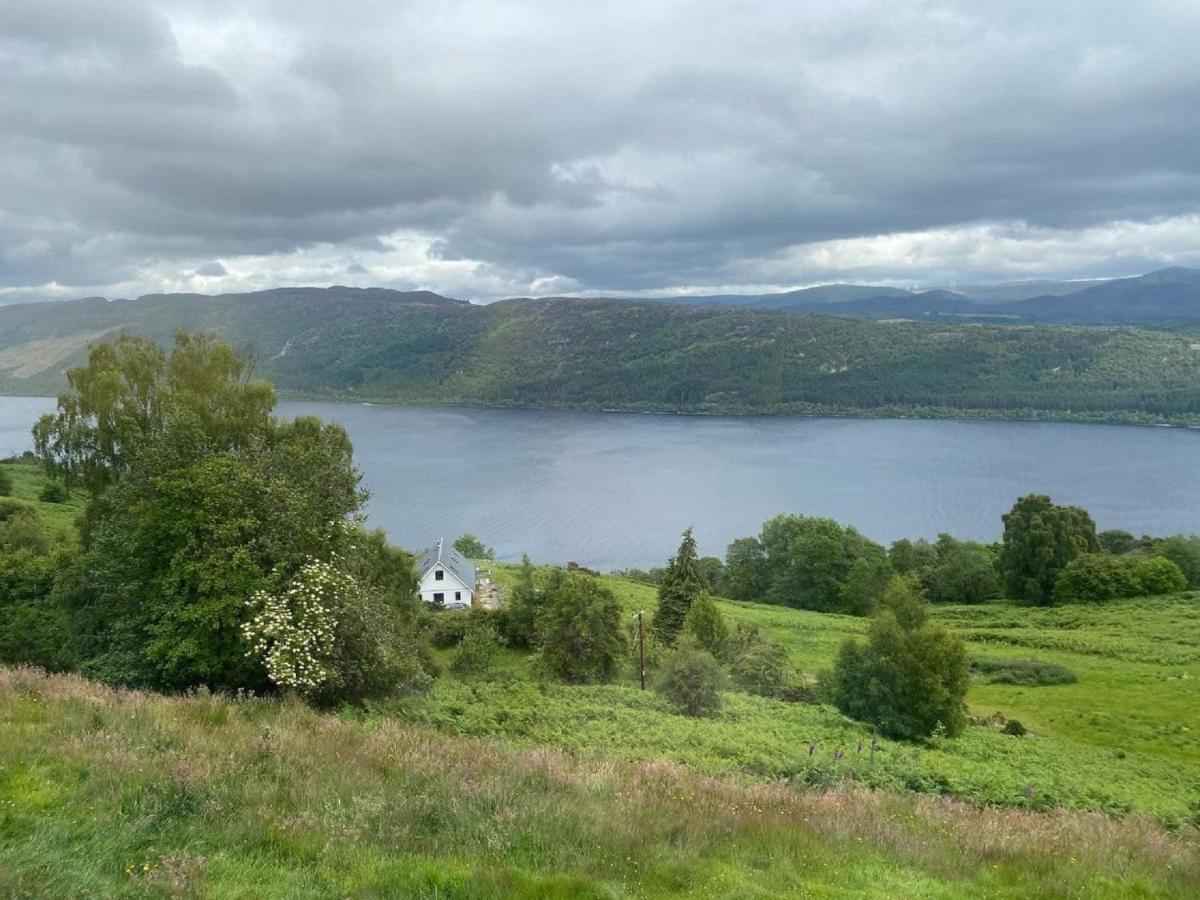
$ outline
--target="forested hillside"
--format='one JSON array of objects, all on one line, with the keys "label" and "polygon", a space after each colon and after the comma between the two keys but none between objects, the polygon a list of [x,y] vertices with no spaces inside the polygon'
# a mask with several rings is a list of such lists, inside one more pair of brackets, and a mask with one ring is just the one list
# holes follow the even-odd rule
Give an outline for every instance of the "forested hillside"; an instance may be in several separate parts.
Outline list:
[{"label": "forested hillside", "polygon": [[514,300],[478,307],[429,293],[335,288],[289,289],[228,296],[160,295],[110,303],[97,299],[0,308],[0,391],[13,395],[58,392],[65,369],[82,361],[87,343],[126,329],[164,340],[177,328],[208,329],[251,352],[258,373],[274,380],[286,395],[396,402],[547,406],[698,412],[1024,417],[1159,422],[1200,422],[1200,337],[1186,333],[1110,328],[882,322],[781,312],[681,307],[658,303],[605,300]]}]

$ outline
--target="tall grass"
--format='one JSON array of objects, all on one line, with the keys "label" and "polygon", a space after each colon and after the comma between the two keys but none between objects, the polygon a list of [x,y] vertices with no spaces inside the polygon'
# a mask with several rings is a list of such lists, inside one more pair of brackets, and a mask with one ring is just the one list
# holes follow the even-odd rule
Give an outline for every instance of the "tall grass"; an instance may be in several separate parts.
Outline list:
[{"label": "tall grass", "polygon": [[824,790],[716,779],[663,761],[626,762],[541,748],[518,749],[493,740],[459,738],[385,719],[347,719],[269,700],[160,696],[105,688],[75,676],[48,676],[28,669],[0,672],[0,896],[424,897],[773,897],[794,895],[883,897],[1192,896],[1200,889],[1200,858],[1194,829],[1166,832],[1145,818],[979,808],[942,798],[895,795],[847,786]]}]

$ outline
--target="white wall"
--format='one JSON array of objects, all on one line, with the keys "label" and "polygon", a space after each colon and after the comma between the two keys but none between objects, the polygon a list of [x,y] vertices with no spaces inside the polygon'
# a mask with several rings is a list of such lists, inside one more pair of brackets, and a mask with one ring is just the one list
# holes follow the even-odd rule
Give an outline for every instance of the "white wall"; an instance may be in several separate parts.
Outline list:
[{"label": "white wall", "polygon": [[[443,603],[455,603],[455,592],[461,592],[461,601],[470,604],[473,598],[474,585],[468,586],[451,571],[447,568],[440,564],[436,564],[422,577],[419,587],[421,599],[429,603],[435,603],[434,594],[439,593],[444,594]],[[437,581],[435,573],[440,570],[444,572],[444,580]]]}]

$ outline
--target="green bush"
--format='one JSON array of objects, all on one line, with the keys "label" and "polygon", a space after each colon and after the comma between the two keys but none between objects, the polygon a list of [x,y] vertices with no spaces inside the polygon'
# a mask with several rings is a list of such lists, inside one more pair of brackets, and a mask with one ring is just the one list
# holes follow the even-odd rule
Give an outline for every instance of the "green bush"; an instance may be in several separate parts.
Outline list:
[{"label": "green bush", "polygon": [[1002,730],[1004,734],[1015,736],[1023,736],[1027,734],[1027,730],[1023,724],[1018,720],[1014,719],[1010,719],[1005,724]]},{"label": "green bush", "polygon": [[313,696],[314,702],[324,706],[419,692],[429,686],[434,668],[426,647],[421,644],[410,627],[396,616],[391,606],[381,598],[367,594],[342,607],[335,633],[334,650],[331,659],[333,674],[328,683]]},{"label": "green bush", "polygon": [[14,486],[12,476],[6,468],[0,466],[0,497],[10,496]]},{"label": "green bush", "polygon": [[36,554],[26,549],[0,555],[0,663],[36,665],[51,670],[68,669],[74,664],[73,644],[69,619],[65,610],[54,595],[53,589],[58,570],[70,560],[65,551],[53,557]]},{"label": "green bush", "polygon": [[724,683],[724,673],[713,655],[696,647],[680,646],[667,660],[657,677],[655,686],[657,691],[664,696],[675,710],[683,714],[694,717],[711,715],[719,711],[722,702],[720,691]]},{"label": "green bush", "polygon": [[50,537],[43,527],[35,509],[23,506],[0,520],[0,553],[11,553],[24,550],[40,555],[45,555],[50,549]]},{"label": "green bush", "polygon": [[1135,575],[1139,583],[1141,594],[1149,596],[1177,593],[1188,588],[1188,580],[1176,562],[1159,555],[1146,559],[1139,559],[1135,566]]},{"label": "green bush", "polygon": [[13,517],[25,515],[36,514],[36,510],[27,503],[14,499],[0,497],[0,523],[4,522]]},{"label": "green bush", "polygon": [[56,504],[65,502],[68,498],[68,492],[62,483],[56,480],[49,480],[44,485],[38,495],[38,499],[43,502]]},{"label": "green bush", "polygon": [[542,642],[540,666],[547,674],[571,683],[609,682],[616,674],[628,647],[622,628],[622,613],[614,594],[590,576],[573,572],[559,575],[549,589],[542,621]]},{"label": "green bush", "polygon": [[470,615],[469,611],[439,611],[430,611],[428,618],[428,635],[430,643],[436,648],[444,649],[456,646],[462,642],[468,629]]},{"label": "green bush", "polygon": [[787,688],[790,680],[791,670],[786,647],[782,644],[762,636],[756,627],[739,622],[728,643],[728,654],[730,670],[734,683],[744,691],[762,696],[781,697]]},{"label": "green bush", "polygon": [[985,682],[1026,686],[1040,686],[1070,684],[1077,682],[1077,676],[1069,669],[1061,665],[1035,660],[1007,660],[980,658],[972,658],[971,663],[971,670]]},{"label": "green bush", "polygon": [[241,629],[247,656],[261,665],[272,686],[298,694],[320,705],[375,699],[426,687],[429,680],[411,623],[403,620],[382,596],[334,563],[311,559],[280,591],[257,591],[250,599],[250,615]]},{"label": "green bush", "polygon": [[701,594],[692,604],[684,618],[682,636],[718,659],[723,658],[727,651],[727,644],[729,636],[728,629],[723,617],[712,598],[707,594]]},{"label": "green bush", "polygon": [[1184,535],[1180,534],[1165,539],[1159,542],[1155,548],[1155,553],[1175,563],[1187,579],[1188,586],[1192,588],[1200,588],[1200,535]]},{"label": "green bush", "polygon": [[1113,556],[1101,554],[1083,554],[1069,562],[1058,575],[1055,588],[1055,599],[1059,602],[1100,602],[1111,599],[1137,596],[1142,590],[1136,571],[1136,558],[1126,556]]},{"label": "green bush", "polygon": [[900,739],[923,739],[940,732],[953,737],[961,732],[966,723],[964,702],[969,680],[969,665],[962,639],[926,622],[928,604],[914,575],[897,575],[891,580],[869,629],[866,645],[852,638],[843,643],[825,685],[828,694],[840,711],[853,718],[874,724],[883,734]]},{"label": "green bush", "polygon": [[467,628],[450,664],[450,669],[457,674],[481,674],[491,667],[495,655],[500,648],[499,636],[489,614],[477,610],[470,615]]},{"label": "green bush", "polygon": [[1101,602],[1122,598],[1173,593],[1187,589],[1187,580],[1177,564],[1163,557],[1115,556],[1104,554],[1084,554],[1075,558],[1063,568],[1056,581],[1055,598],[1057,602]]}]

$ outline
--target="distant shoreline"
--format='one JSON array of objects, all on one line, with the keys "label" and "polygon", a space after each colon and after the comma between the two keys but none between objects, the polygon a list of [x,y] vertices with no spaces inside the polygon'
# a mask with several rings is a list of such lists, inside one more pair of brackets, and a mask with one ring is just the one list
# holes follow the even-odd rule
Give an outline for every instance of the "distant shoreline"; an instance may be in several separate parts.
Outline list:
[{"label": "distant shoreline", "polygon": [[804,408],[770,409],[763,410],[734,407],[705,409],[667,407],[652,404],[605,405],[503,401],[428,399],[410,399],[398,400],[372,396],[359,397],[329,394],[303,394],[280,391],[280,400],[304,402],[330,402],[382,406],[423,408],[436,407],[541,411],[563,411],[698,417],[765,418],[812,418],[995,421],[1161,427],[1192,430],[1200,429],[1200,415],[1160,416],[1132,411],[1115,413],[1068,413],[1046,410],[995,410],[886,407],[873,409],[824,407],[818,404],[806,404]]},{"label": "distant shoreline", "polygon": [[[413,398],[398,399],[376,396],[356,396],[337,393],[305,393],[280,390],[278,394],[280,401],[344,403],[348,404],[422,408],[436,407],[541,411],[563,411],[700,417],[775,418],[907,419],[937,421],[997,421],[1161,427],[1192,430],[1200,429],[1200,415],[1180,415],[1163,416],[1133,411],[1102,413],[1077,413],[1048,410],[1000,410],[923,407],[844,408],[828,407],[818,404],[789,404],[786,408],[754,409],[741,407],[683,408],[652,404],[599,404],[537,403],[513,401],[487,401],[475,399]],[[7,392],[0,389],[0,398],[55,400],[54,396]]]}]

